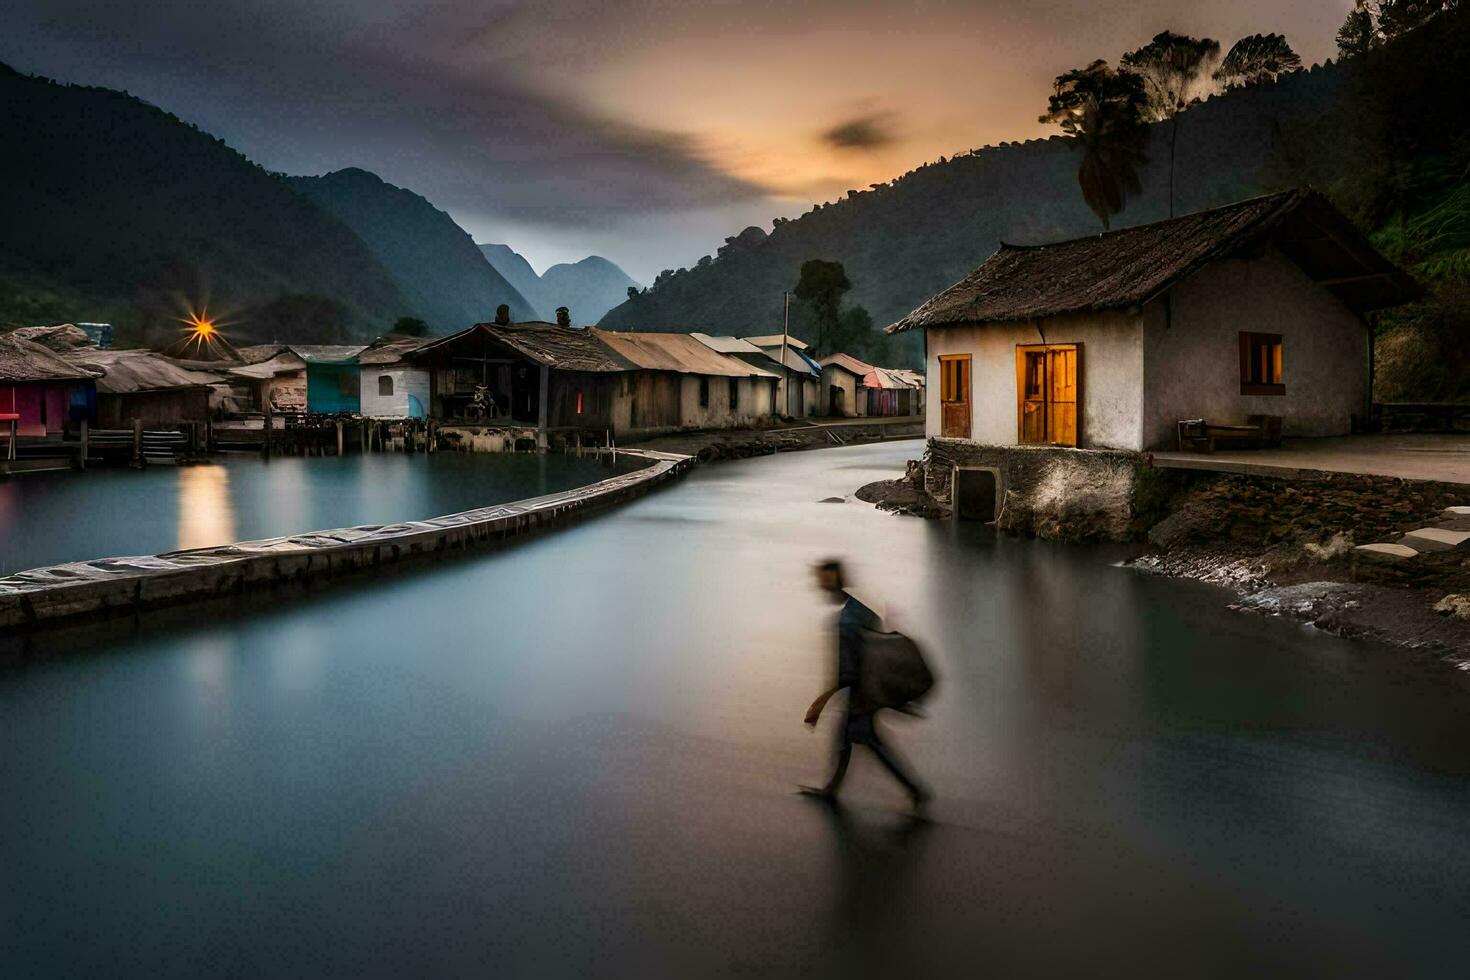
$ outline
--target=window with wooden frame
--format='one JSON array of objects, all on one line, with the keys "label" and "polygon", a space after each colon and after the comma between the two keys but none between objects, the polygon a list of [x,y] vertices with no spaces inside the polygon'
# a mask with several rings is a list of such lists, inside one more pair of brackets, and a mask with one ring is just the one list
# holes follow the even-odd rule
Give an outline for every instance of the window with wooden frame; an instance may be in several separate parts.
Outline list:
[{"label": "window with wooden frame", "polygon": [[732,412],[738,408],[739,398],[739,379],[731,377],[728,382],[728,402],[729,408]]},{"label": "window with wooden frame", "polygon": [[1283,369],[1283,335],[1252,332],[1239,332],[1239,345],[1241,395],[1283,395],[1285,391]]},{"label": "window with wooden frame", "polygon": [[701,408],[708,408],[710,403],[710,386],[708,376],[700,377],[699,388],[699,404]]},{"label": "window with wooden frame", "polygon": [[940,355],[941,402],[968,402],[970,357],[966,355]]}]

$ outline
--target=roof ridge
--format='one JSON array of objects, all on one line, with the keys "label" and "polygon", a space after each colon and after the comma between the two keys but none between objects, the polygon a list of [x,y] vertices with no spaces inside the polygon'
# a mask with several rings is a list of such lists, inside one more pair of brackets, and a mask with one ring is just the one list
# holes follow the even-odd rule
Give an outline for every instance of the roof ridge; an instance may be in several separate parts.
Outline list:
[{"label": "roof ridge", "polygon": [[999,250],[1012,250],[1016,251],[1037,250],[1084,242],[1100,241],[1112,237],[1154,229],[1162,226],[1195,218],[1207,214],[1243,209],[1273,198],[1285,199],[1299,195],[1303,200],[1314,192],[1309,186],[1303,185],[1292,189],[1265,194],[1219,206],[1206,208],[1191,212],[1142,224],[1108,229],[1093,235],[1078,236],[1068,239],[1030,244],[1015,244],[1001,240]]}]

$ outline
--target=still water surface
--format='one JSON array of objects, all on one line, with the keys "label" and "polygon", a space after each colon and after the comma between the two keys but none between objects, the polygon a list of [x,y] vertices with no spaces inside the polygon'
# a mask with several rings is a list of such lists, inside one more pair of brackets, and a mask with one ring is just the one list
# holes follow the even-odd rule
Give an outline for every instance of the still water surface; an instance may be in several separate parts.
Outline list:
[{"label": "still water surface", "polygon": [[[0,678],[0,975],[490,976],[931,975],[1461,975],[1470,946],[1470,693],[1460,678],[1391,650],[1227,611],[1221,592],[1121,570],[1107,553],[988,536],[982,529],[884,515],[861,503],[817,503],[895,471],[921,447],[894,443],[719,464],[627,507],[520,546],[309,596],[43,638]],[[926,720],[894,720],[890,736],[937,792],[930,823],[906,820],[901,796],[858,750],[844,810],[830,811],[791,792],[825,774],[833,717],[809,734],[799,719],[830,674],[827,615],[807,581],[810,562],[833,553],[848,557],[858,586],[930,650],[941,679]]]},{"label": "still water surface", "polygon": [[254,456],[227,457],[206,466],[152,466],[140,472],[117,468],[94,469],[83,476],[71,473],[38,474],[0,482],[0,574],[69,561],[167,552],[326,529],[427,518],[573,488],[609,477],[613,471],[595,459],[543,454],[498,455],[438,453],[430,455],[373,454],[315,458],[289,457],[266,461]]}]

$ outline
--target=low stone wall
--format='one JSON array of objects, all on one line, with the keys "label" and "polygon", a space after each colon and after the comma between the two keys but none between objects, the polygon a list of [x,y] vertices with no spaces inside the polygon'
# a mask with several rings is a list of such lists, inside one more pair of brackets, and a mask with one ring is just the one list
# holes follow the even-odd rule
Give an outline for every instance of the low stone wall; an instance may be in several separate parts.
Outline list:
[{"label": "low stone wall", "polygon": [[924,459],[924,487],[928,494],[947,506],[951,505],[951,482],[955,466],[992,468],[999,473],[997,527],[1002,530],[1068,540],[1125,540],[1134,535],[1134,495],[1145,459],[1141,453],[1034,446],[984,446],[961,440],[930,439]]},{"label": "low stone wall", "polygon": [[649,466],[571,491],[426,520],[338,529],[152,556],[100,559],[35,569],[0,578],[0,629],[24,628],[80,618],[129,613],[159,606],[220,597],[269,586],[362,571],[395,562],[502,541],[632,499],[684,473],[695,462],[692,457],[656,452],[624,451],[624,455],[647,458]]}]

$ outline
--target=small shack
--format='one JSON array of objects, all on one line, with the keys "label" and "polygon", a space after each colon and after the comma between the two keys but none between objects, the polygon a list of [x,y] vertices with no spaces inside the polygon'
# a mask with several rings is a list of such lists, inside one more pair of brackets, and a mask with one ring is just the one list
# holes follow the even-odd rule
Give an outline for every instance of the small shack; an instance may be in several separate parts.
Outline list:
[{"label": "small shack", "polygon": [[983,265],[888,328],[889,332],[926,330],[928,377],[939,379],[939,398],[928,400],[927,434],[997,445],[1034,444],[1138,450],[1174,447],[1187,425],[1303,436],[1345,435],[1371,412],[1372,336],[1363,314],[1412,300],[1421,292],[1411,278],[1391,264],[1344,215],[1313,190],[1302,189],[1249,200],[1161,222],[1045,245],[1003,245]]},{"label": "small shack", "polygon": [[409,354],[430,342],[422,337],[388,337],[371,345],[358,356],[360,400],[361,415],[378,419],[399,418],[423,419],[427,417],[431,396],[431,381],[429,369],[408,359]]},{"label": "small shack", "polygon": [[805,353],[808,345],[796,338],[779,335],[741,338],[693,333],[692,336],[711,349],[732,356],[768,371],[774,371],[778,378],[774,415],[805,417],[817,414],[822,403],[820,396],[821,367]]},{"label": "small shack", "polygon": [[858,417],[867,414],[867,399],[863,387],[863,379],[873,371],[873,367],[848,354],[839,352],[826,356],[819,361],[822,370],[821,387],[825,395],[822,414],[833,417]]},{"label": "small shack", "polygon": [[0,334],[0,420],[0,436],[8,440],[12,432],[21,437],[42,437],[63,432],[69,425],[83,421],[95,421],[97,372],[68,360],[43,346],[10,334]]},{"label": "small shack", "polygon": [[97,424],[102,429],[125,429],[138,419],[148,429],[172,429],[183,423],[206,422],[211,418],[211,398],[216,388],[228,384],[220,376],[184,367],[167,358],[148,350],[104,350],[93,348],[78,350],[67,358],[72,362],[102,375],[96,380]]},{"label": "small shack", "polygon": [[620,435],[642,435],[683,428],[726,428],[752,425],[771,416],[779,376],[775,371],[714,350],[693,335],[677,333],[611,332],[589,327],[590,331],[636,369],[624,375],[613,404],[612,429]]}]

